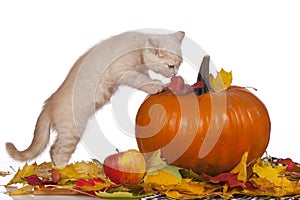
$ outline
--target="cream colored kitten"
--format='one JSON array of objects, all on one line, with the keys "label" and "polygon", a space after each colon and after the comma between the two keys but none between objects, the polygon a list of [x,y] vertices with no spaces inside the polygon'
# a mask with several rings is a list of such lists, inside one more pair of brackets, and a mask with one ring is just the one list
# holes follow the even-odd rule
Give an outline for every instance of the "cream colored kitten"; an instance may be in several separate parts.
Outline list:
[{"label": "cream colored kitten", "polygon": [[182,61],[181,50],[181,43],[184,37],[184,32],[178,32],[171,34],[156,35],[137,32],[127,32],[122,34],[112,37],[96,45],[79,58],[70,71],[65,80],[55,93],[46,101],[42,111],[37,121],[32,142],[30,146],[24,151],[18,151],[12,143],[7,143],[6,146],[8,152],[12,158],[22,161],[32,160],[44,151],[49,141],[51,129],[57,131],[57,137],[50,151],[52,162],[57,165],[63,165],[67,164],[79,141],[86,127],[89,118],[99,109],[109,101],[119,85],[125,85],[142,90],[150,94],[157,93],[163,90],[164,86],[160,80],[152,80],[147,73],[149,69],[166,77],[170,77],[176,74]]}]

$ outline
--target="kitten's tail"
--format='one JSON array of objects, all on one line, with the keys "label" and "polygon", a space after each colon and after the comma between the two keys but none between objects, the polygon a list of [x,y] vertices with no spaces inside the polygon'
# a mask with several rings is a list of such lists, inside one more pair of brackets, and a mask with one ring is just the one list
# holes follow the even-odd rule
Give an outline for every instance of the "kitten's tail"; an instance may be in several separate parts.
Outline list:
[{"label": "kitten's tail", "polygon": [[28,148],[26,150],[20,151],[17,150],[14,144],[10,143],[6,143],[6,148],[8,153],[13,159],[21,161],[26,161],[34,159],[36,157],[44,151],[47,146],[48,143],[50,138],[50,134],[51,124],[49,116],[45,108],[44,108],[38,118],[36,125],[32,142]]}]

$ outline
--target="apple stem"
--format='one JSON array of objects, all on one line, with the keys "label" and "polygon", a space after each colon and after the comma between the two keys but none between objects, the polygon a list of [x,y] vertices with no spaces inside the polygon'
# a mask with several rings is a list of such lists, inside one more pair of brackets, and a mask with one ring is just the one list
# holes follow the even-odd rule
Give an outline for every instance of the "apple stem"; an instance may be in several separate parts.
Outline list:
[{"label": "apple stem", "polygon": [[115,149],[118,154],[120,153],[119,149],[117,148]]}]

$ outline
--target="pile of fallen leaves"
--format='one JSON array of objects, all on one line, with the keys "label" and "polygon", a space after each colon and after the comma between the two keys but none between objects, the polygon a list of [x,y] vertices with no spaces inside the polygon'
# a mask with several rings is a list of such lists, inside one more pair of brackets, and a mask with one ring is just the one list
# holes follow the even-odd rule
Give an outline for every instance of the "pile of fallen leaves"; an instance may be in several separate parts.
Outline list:
[{"label": "pile of fallen leaves", "polygon": [[167,165],[161,155],[160,151],[157,151],[149,161],[148,166],[148,171],[143,179],[140,183],[131,185],[117,185],[110,181],[105,175],[103,171],[102,165],[99,161],[95,160],[88,162],[78,162],[68,165],[63,168],[55,167],[50,163],[34,164],[30,165],[26,164],[23,168],[19,170],[7,185],[8,188],[17,185],[22,186],[9,192],[10,195],[31,194],[83,194],[91,196],[106,198],[138,198],[159,193],[175,199],[189,199],[214,197],[229,198],[243,195],[252,196],[275,197],[295,196],[300,195],[300,165],[294,162],[290,159],[283,159],[275,161],[268,159],[258,159],[246,164],[248,152],[244,154],[240,162],[232,171],[214,176],[210,176],[206,174],[197,174],[189,170],[173,166]]}]

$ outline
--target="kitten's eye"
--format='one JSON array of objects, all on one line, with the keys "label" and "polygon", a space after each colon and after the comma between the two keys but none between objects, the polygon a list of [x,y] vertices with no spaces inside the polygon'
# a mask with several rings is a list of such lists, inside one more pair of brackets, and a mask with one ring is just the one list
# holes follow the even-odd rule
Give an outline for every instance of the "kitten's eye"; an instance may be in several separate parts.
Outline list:
[{"label": "kitten's eye", "polygon": [[159,53],[159,49],[155,49],[154,52],[155,55],[158,55]]},{"label": "kitten's eye", "polygon": [[175,67],[175,65],[168,65],[169,70],[170,69],[174,69]]},{"label": "kitten's eye", "polygon": [[161,58],[165,56],[165,54],[161,51],[159,51],[158,54],[159,57]]},{"label": "kitten's eye", "polygon": [[154,54],[159,57],[161,58],[165,56],[165,54],[162,50],[158,49],[155,49],[155,50]]}]

